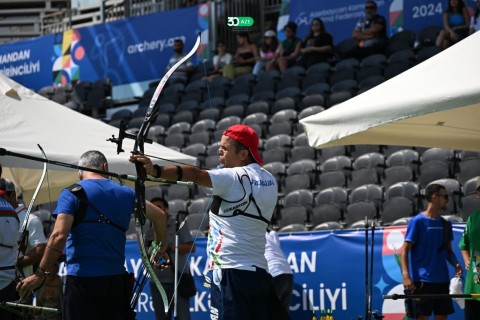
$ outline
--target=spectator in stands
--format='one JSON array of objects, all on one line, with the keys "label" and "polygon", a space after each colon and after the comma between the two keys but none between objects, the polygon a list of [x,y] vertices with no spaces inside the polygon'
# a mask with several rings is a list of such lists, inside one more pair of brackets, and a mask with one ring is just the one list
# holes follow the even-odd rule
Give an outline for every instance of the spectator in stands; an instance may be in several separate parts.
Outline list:
[{"label": "spectator in stands", "polygon": [[[25,255],[20,257],[16,262],[16,267],[22,269],[25,276],[29,276],[33,274],[34,268],[40,261],[44,253],[47,240],[44,234],[42,222],[37,216],[30,213],[26,227],[28,232]],[[18,203],[14,183],[6,179],[4,179],[6,187],[5,192],[2,196],[5,200],[9,202],[16,211],[19,220],[20,232],[23,227],[27,212],[24,205]],[[31,304],[33,301],[33,297],[29,295],[28,299],[24,299],[23,302]]]},{"label": "spectator in stands", "polygon": [[479,20],[480,12],[480,0],[476,0],[476,5],[474,13],[471,18],[470,23],[470,27],[469,34],[472,34],[480,30],[480,18]]},{"label": "spectator in stands", "polygon": [[[191,272],[187,263],[188,254],[196,250],[190,231],[186,223],[178,231],[179,241],[178,250],[179,254],[178,261],[177,272],[180,278],[182,270],[186,274]],[[176,215],[168,215],[168,202],[164,199],[160,197],[153,197],[150,202],[167,213],[168,217],[167,226],[167,252],[169,253],[171,262],[175,262],[175,235],[177,234]],[[167,268],[154,270],[157,276],[165,290],[169,301],[171,301],[175,291],[174,282],[174,276],[175,266],[170,264]],[[157,287],[153,281],[150,281],[150,288],[156,320],[162,320],[166,319],[171,320],[173,316],[173,303],[169,309],[167,316],[164,310],[163,302]],[[190,297],[185,297],[178,293],[177,298],[177,320],[190,320]],[[147,241],[153,240],[153,233],[147,239]],[[180,284],[178,289],[178,292],[181,292]]]},{"label": "spectator in stands", "polygon": [[[17,253],[17,244],[19,224],[19,220],[13,208],[4,197],[8,190],[7,184],[5,179],[0,179],[0,210],[2,213],[0,216],[0,294],[0,302],[14,301],[16,297],[14,277],[15,273],[15,266],[14,266]],[[17,319],[10,311],[0,308],[0,319],[4,320]]]},{"label": "spectator in stands", "polygon": [[462,0],[449,0],[447,10],[443,14],[443,28],[438,35],[436,41],[436,46],[440,47],[444,49],[449,47],[454,44],[466,37],[469,33],[469,27],[470,17],[467,8]]},{"label": "spectator in stands", "polygon": [[276,32],[272,30],[267,30],[264,34],[264,38],[263,43],[260,49],[260,56],[255,65],[252,73],[257,76],[262,72],[267,64],[273,61],[275,57],[275,53],[278,47],[278,42]]},{"label": "spectator in stands", "polygon": [[288,22],[283,29],[285,33],[286,38],[281,44],[278,48],[276,53],[275,58],[272,62],[268,63],[266,69],[269,70],[277,68],[282,72],[288,68],[294,65],[297,59],[301,53],[301,40],[296,36],[297,24],[293,22]]},{"label": "spectator in stands", "polygon": [[241,32],[237,34],[237,43],[238,45],[232,63],[225,66],[223,70],[223,75],[231,79],[232,80],[238,76],[244,74],[250,73],[253,71],[253,67],[259,56],[258,49],[256,45],[252,43],[247,32]]},{"label": "spectator in stands", "polygon": [[[479,266],[480,262],[480,208],[469,215],[467,220],[462,239],[461,239],[459,244],[467,273],[465,280],[464,294],[480,294],[480,270]],[[476,320],[480,312],[480,298],[469,298],[465,300],[465,311],[464,309],[465,320]],[[480,196],[480,176],[476,183],[476,193],[479,198]]]},{"label": "spectator in stands", "polygon": [[194,166],[184,165],[160,167],[152,164],[151,160],[143,155],[132,155],[130,161],[143,163],[146,172],[150,175],[170,180],[191,181],[199,185],[212,188],[213,200],[209,214],[209,239],[207,248],[209,276],[205,277],[211,288],[211,298],[210,311],[211,319],[238,319],[267,320],[268,308],[267,304],[271,281],[265,256],[265,233],[277,202],[277,184],[274,177],[260,166],[263,162],[258,150],[259,139],[254,129],[242,124],[236,124],[224,131],[220,141],[219,152],[220,169],[204,170]]},{"label": "spectator in stands", "polygon": [[[462,274],[462,269],[451,247],[453,237],[452,224],[440,216],[440,211],[446,209],[448,201],[448,193],[444,186],[437,184],[431,184],[426,188],[427,210],[419,213],[409,221],[401,254],[401,265],[404,289],[420,294],[448,294],[450,278],[447,266],[447,261],[455,268],[457,276]],[[453,303],[450,297],[440,299],[421,299],[417,302],[415,313],[416,319],[428,319],[433,312],[437,320],[441,315],[444,320],[448,315],[454,313]]]},{"label": "spectator in stands", "polygon": [[223,74],[223,70],[224,66],[232,63],[232,55],[228,52],[227,51],[226,44],[222,41],[218,41],[217,44],[216,49],[216,53],[213,58],[213,70],[209,72],[208,78],[209,82],[211,82],[217,77]]},{"label": "spectator in stands", "polygon": [[[176,70],[170,78],[169,81],[180,81],[184,83],[188,82],[191,75],[194,71],[193,64],[189,59],[181,66]],[[172,55],[166,68],[166,73],[179,61],[185,56],[184,49],[184,44],[183,40],[179,39],[175,39],[173,44],[174,54]]]},{"label": "spectator in stands", "polygon": [[353,31],[352,36],[354,39],[358,40],[358,44],[352,53],[352,55],[360,59],[372,54],[381,53],[384,51],[387,37],[386,32],[386,19],[381,15],[377,13],[377,5],[375,1],[367,1],[365,5],[365,17],[358,21]]},{"label": "spectator in stands", "polygon": [[[66,255],[67,273],[63,303],[63,319],[132,319],[134,311],[129,307],[132,295],[131,278],[125,268],[125,253],[126,235],[135,201],[135,192],[131,188],[117,184],[106,176],[96,173],[82,170],[77,173],[81,181],[62,191],[59,197],[57,206],[53,214],[56,218],[54,229],[48,241],[44,255],[34,274],[20,282],[16,287],[22,299],[27,296],[44,282],[65,249]],[[147,201],[146,206],[146,217],[153,222],[156,243],[163,243],[155,260],[165,253],[166,213]],[[108,163],[104,155],[97,151],[87,151],[80,157],[79,166],[108,172]]]},{"label": "spectator in stands", "polygon": [[[283,308],[284,313],[280,313],[288,316],[284,317],[279,316],[272,318],[277,319],[288,318],[289,310],[293,288],[293,273],[282,249],[280,245],[280,241],[277,233],[272,230],[267,230],[266,237],[266,243],[265,256],[268,263],[268,268],[269,272],[272,277],[272,290]],[[270,307],[270,312],[277,312],[281,310],[273,310]]]},{"label": "spectator in stands", "polygon": [[325,29],[323,21],[319,18],[314,18],[311,23],[310,32],[307,34],[302,43],[301,56],[298,62],[298,64],[302,66],[306,69],[312,65],[318,63],[322,62],[326,62],[332,57],[333,47],[333,38]]}]

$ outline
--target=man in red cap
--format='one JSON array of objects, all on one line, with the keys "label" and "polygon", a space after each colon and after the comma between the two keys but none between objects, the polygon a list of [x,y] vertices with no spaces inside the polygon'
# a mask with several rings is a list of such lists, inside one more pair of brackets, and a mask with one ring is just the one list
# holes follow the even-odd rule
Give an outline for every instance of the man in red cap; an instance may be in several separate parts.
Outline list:
[{"label": "man in red cap", "polygon": [[227,320],[263,320],[268,318],[268,296],[270,284],[270,277],[267,272],[267,262],[265,258],[265,232],[277,202],[277,184],[274,177],[267,171],[261,168],[262,160],[258,150],[259,138],[252,128],[242,124],[236,124],[224,131],[219,148],[219,161],[221,169],[206,170],[186,165],[161,167],[153,164],[146,156],[134,155],[129,160],[141,162],[149,175],[169,180],[191,181],[199,185],[212,188],[213,199],[209,214],[210,221],[209,240],[207,247],[208,262],[211,273],[211,318]]}]

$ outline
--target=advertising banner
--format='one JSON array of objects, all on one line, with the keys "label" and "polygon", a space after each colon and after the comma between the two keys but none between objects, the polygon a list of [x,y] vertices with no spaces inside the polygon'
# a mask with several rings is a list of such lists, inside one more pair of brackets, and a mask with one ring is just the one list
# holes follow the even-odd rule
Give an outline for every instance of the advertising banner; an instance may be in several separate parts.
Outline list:
[{"label": "advertising banner", "polygon": [[[281,246],[294,273],[294,288],[290,308],[290,315],[293,320],[312,320],[312,311],[320,318],[321,310],[332,310],[335,319],[356,319],[360,316],[365,317],[366,295],[366,231],[358,228],[358,230],[333,231],[291,234],[280,234]],[[404,294],[398,252],[402,245],[406,229],[405,227],[387,227],[368,231],[368,260],[370,264],[371,239],[374,239],[372,286],[372,310],[376,310],[388,320],[397,320],[404,319],[404,300],[383,300],[383,295]],[[189,267],[196,281],[197,295],[190,299],[192,320],[209,319],[209,289],[203,286],[206,263],[206,238],[196,238],[196,253],[189,257]],[[154,314],[148,285],[147,284],[137,306],[138,320],[154,319]],[[127,244],[127,256],[126,265],[129,270],[138,273],[141,267],[137,244],[130,240]],[[458,259],[463,264],[458,246],[464,227],[463,225],[454,225],[454,239],[452,246]],[[458,303],[454,302],[456,312],[448,319],[459,320],[463,319],[463,312]],[[450,276],[454,276],[454,270],[450,266]]]},{"label": "advertising banner", "polygon": [[[107,77],[111,79],[114,86],[162,78],[170,58],[173,54],[173,41],[178,38],[184,41],[186,53],[194,45],[198,33],[202,33],[204,41],[208,41],[208,3],[177,10],[163,12],[70,30],[58,34],[39,37],[28,41],[23,41],[0,46],[0,71],[10,78],[35,91],[47,85],[59,86],[68,83],[74,84],[80,81],[94,81],[100,78]],[[197,55],[200,56],[206,45],[202,45]],[[196,56],[192,61],[196,64]]]},{"label": "advertising banner", "polygon": [[[320,18],[324,22],[326,30],[332,34],[335,44],[351,37],[354,28],[358,20],[364,17],[364,9],[366,0],[339,0],[335,1],[321,0],[314,1],[296,0],[290,0],[290,20],[298,24],[297,34],[301,39],[308,33],[310,21],[314,18]],[[378,13],[386,18],[387,24],[387,35],[390,36],[404,29],[411,30],[417,32],[425,27],[432,26],[442,27],[442,14],[446,9],[447,1],[439,0],[420,0],[416,1],[394,0],[377,0]]]}]

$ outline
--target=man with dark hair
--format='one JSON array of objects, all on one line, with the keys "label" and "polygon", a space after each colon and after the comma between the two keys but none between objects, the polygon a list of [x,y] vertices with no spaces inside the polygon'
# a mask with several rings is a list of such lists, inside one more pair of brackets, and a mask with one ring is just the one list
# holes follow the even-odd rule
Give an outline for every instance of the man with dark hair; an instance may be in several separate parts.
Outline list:
[{"label": "man with dark hair", "polygon": [[359,40],[358,46],[353,54],[356,57],[360,59],[372,54],[380,53],[384,50],[387,37],[386,30],[386,22],[385,18],[377,13],[377,5],[375,1],[367,1],[365,5],[365,17],[358,21],[352,33],[352,38]]},{"label": "man with dark hair", "polygon": [[[480,294],[480,207],[477,210],[470,214],[467,220],[463,236],[459,244],[467,273],[465,280],[465,294]],[[472,320],[476,319],[480,313],[480,298],[467,298],[465,301],[465,320]],[[476,196],[480,198],[480,177],[478,177],[476,183]]]},{"label": "man with dark hair", "polygon": [[271,281],[265,256],[265,231],[273,214],[277,201],[277,184],[274,177],[267,171],[261,167],[262,159],[258,150],[259,138],[253,129],[243,124],[236,124],[224,131],[219,148],[219,157],[220,169],[204,170],[197,167],[185,165],[160,167],[154,166],[148,157],[137,155],[131,156],[131,161],[141,162],[149,175],[170,180],[190,181],[205,187],[212,188],[213,199],[209,214],[209,239],[207,248],[209,275],[206,280],[211,286],[211,298],[210,311],[211,319],[226,320],[261,320],[268,319],[268,296]]},{"label": "man with dark hair", "polygon": [[[178,231],[178,261],[177,270],[178,278],[183,277],[182,270],[184,274],[190,273],[189,265],[187,267],[187,255],[191,252],[195,252],[196,248],[194,242],[187,224],[185,223]],[[176,216],[168,213],[168,203],[164,198],[158,197],[154,197],[149,201],[154,205],[166,212],[168,216],[166,243],[171,262],[174,263],[175,259],[175,237],[177,233],[176,226]],[[175,290],[174,286],[175,266],[170,264],[167,268],[159,269],[155,269],[155,272],[165,290],[169,302],[171,301]],[[150,281],[150,288],[155,315],[156,320],[172,319],[174,306],[172,303],[166,316],[163,307],[163,303],[159,292],[153,281]],[[177,298],[177,315],[176,320],[190,320],[190,297],[185,297],[178,293]]]},{"label": "man with dark hair", "polygon": [[[450,278],[447,265],[447,261],[455,268],[457,276],[462,274],[462,269],[451,247],[453,237],[452,224],[440,216],[440,211],[447,209],[448,193],[444,186],[437,184],[431,184],[426,187],[427,210],[419,213],[409,221],[401,255],[401,263],[404,288],[410,292],[422,294],[448,294]],[[413,311],[415,319],[428,319],[433,312],[436,320],[447,319],[447,315],[454,313],[453,303],[449,297],[440,299],[420,299],[416,304]]]},{"label": "man with dark hair", "polygon": [[[184,83],[186,83],[193,72],[194,71],[193,64],[189,58],[181,67],[180,67],[175,71],[171,77],[170,76],[171,81],[177,79]],[[184,49],[184,43],[182,39],[176,38],[173,44],[174,54],[172,55],[166,68],[166,72],[169,70],[179,61],[185,56]]]},{"label": "man with dark hair", "polygon": [[[132,293],[131,278],[125,271],[125,253],[126,235],[135,201],[135,191],[128,187],[121,186],[102,174],[88,171],[78,171],[80,181],[68,188],[63,190],[59,197],[57,206],[53,214],[56,218],[54,229],[47,244],[44,256],[34,274],[19,283],[16,287],[22,298],[28,295],[44,283],[65,247],[66,255],[67,274],[62,309],[64,319],[132,319],[130,303]],[[156,242],[163,244],[159,254],[163,254],[166,250],[165,239],[166,213],[147,201],[146,206],[146,216],[153,224]],[[100,151],[88,151],[80,157],[79,165],[97,170],[108,171],[108,161]]]}]

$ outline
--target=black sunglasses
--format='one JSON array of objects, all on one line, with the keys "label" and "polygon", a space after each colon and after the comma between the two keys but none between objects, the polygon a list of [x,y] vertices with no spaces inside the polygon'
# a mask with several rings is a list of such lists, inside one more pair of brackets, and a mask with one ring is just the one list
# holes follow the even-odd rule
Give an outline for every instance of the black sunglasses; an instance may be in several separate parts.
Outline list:
[{"label": "black sunglasses", "polygon": [[365,6],[365,8],[366,10],[375,9],[375,6]]}]

